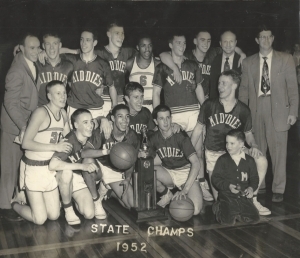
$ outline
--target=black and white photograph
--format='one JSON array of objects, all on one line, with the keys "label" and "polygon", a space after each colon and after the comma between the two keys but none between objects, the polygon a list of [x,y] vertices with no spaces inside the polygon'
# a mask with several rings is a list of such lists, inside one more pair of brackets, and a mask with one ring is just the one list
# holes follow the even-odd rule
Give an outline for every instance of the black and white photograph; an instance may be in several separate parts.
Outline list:
[{"label": "black and white photograph", "polygon": [[253,257],[257,258],[300,257],[300,115],[299,100],[300,74],[300,1],[245,1],[241,0],[203,1],[182,1],[24,0],[3,0],[0,4],[0,257],[44,258],[123,257],[186,258]]}]

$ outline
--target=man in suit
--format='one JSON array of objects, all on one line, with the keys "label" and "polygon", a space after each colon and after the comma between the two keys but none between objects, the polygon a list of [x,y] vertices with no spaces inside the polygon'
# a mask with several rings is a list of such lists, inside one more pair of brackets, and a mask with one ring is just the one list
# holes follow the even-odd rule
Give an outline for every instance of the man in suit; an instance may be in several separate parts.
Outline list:
[{"label": "man in suit", "polygon": [[272,192],[273,190],[272,202],[282,202],[286,183],[286,167],[287,145],[288,130],[296,121],[298,113],[298,103],[299,99],[296,74],[294,62],[291,55],[273,50],[272,45],[274,40],[274,36],[271,29],[265,25],[260,26],[255,40],[259,46],[259,53],[246,58],[243,62],[243,67],[242,80],[239,93],[239,99],[249,105],[252,115],[254,134],[256,140],[262,153],[266,155],[267,148],[269,148],[272,162],[273,177]]},{"label": "man in suit", "polygon": [[36,79],[38,74],[34,62],[36,62],[40,48],[40,42],[37,37],[31,34],[27,34],[23,39],[20,45],[21,52],[16,55],[6,77],[4,101],[1,113],[1,167],[0,190],[0,199],[1,217],[11,221],[18,221],[23,219],[11,209],[11,200],[16,189],[19,172],[19,166],[22,154],[21,146],[15,142],[22,142],[22,138],[26,127],[27,122],[32,112],[36,109],[38,102],[38,93],[39,85]]},{"label": "man in suit", "polygon": [[213,99],[219,97],[218,84],[220,74],[224,71],[230,70],[232,69],[240,73],[241,71],[241,67],[239,64],[239,60],[241,56],[235,52],[236,45],[237,43],[236,36],[233,32],[228,30],[223,32],[220,37],[220,45],[222,49],[222,54],[218,54],[214,59],[211,66],[209,94],[209,98]]}]

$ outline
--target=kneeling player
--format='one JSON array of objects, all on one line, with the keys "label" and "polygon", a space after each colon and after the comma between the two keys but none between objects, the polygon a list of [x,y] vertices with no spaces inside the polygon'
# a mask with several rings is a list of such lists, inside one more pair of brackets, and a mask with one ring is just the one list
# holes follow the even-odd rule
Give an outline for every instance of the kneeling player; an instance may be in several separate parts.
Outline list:
[{"label": "kneeling player", "polygon": [[49,103],[36,109],[32,115],[24,136],[22,146],[25,150],[25,154],[22,158],[20,168],[25,174],[25,188],[29,200],[30,206],[20,204],[16,202],[12,204],[13,209],[23,217],[28,220],[36,224],[42,224],[48,219],[55,220],[60,216],[59,195],[57,187],[56,174],[55,170],[48,167],[51,157],[55,151],[66,153],[70,152],[72,148],[71,144],[64,141],[59,141],[60,136],[66,134],[70,130],[66,113],[64,109],[66,102],[66,92],[64,84],[60,81],[55,80],[47,84],[46,89]]},{"label": "kneeling player", "polygon": [[[158,105],[153,112],[153,118],[159,129],[154,134],[150,136],[149,141],[150,148],[156,152],[162,161],[162,166],[155,166],[157,173],[157,191],[162,194],[161,200],[157,204],[164,207],[173,199],[181,198],[187,196],[193,201],[195,210],[194,211],[194,215],[199,214],[202,208],[202,192],[200,188],[199,182],[195,181],[200,168],[200,164],[194,148],[189,137],[185,132],[173,133],[171,127],[171,111],[169,107],[164,105]],[[172,188],[175,186],[181,190],[176,192],[174,196],[168,188]]]},{"label": "kneeling player", "polygon": [[226,148],[228,152],[219,157],[214,168],[212,176],[212,183],[218,190],[218,201],[213,206],[213,210],[216,216],[217,221],[222,224],[234,225],[236,219],[240,220],[247,223],[256,223],[259,219],[259,213],[253,202],[253,192],[258,188],[259,179],[255,161],[250,155],[246,154],[243,150],[245,139],[245,134],[241,131],[234,129],[229,132],[226,137]]},{"label": "kneeling player", "polygon": [[[107,189],[111,188],[123,206],[129,208],[133,207],[133,189],[130,183],[131,177],[133,172],[134,166],[123,172],[113,166],[108,155],[113,145],[119,142],[126,142],[132,145],[136,150],[137,155],[140,144],[139,138],[135,131],[129,128],[129,107],[123,104],[119,104],[113,108],[111,117],[113,124],[113,130],[109,139],[105,139],[103,133],[100,138],[96,139],[96,135],[90,139],[91,145],[87,145],[85,150],[83,150],[82,155],[83,158],[97,158],[97,161],[101,169],[103,182]],[[100,187],[100,190],[104,195],[105,191]],[[95,182],[94,184],[94,190],[96,189]],[[100,195],[100,199],[104,198]],[[86,182],[87,178],[85,178]]]},{"label": "kneeling player", "polygon": [[98,167],[93,163],[82,163],[82,159],[81,154],[82,150],[87,143],[88,139],[94,133],[100,132],[99,129],[94,130],[94,124],[91,113],[85,109],[78,109],[71,115],[71,119],[74,129],[65,137],[73,147],[69,153],[58,152],[54,154],[50,162],[49,167],[54,170],[58,170],[58,180],[67,222],[71,225],[80,224],[80,220],[73,210],[71,199],[71,195],[73,197],[78,210],[85,218],[89,219],[95,217],[99,219],[106,219],[106,214],[102,206],[101,201],[98,196],[92,196],[86,185],[86,184],[80,173],[86,171],[90,173],[100,173]]}]

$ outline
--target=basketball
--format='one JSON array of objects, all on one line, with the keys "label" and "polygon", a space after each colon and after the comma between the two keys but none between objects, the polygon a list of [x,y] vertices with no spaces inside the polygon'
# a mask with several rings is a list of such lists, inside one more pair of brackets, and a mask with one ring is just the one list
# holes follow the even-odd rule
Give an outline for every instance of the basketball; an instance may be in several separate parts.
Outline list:
[{"label": "basketball", "polygon": [[185,198],[187,199],[175,200],[173,200],[170,205],[169,207],[169,211],[171,215],[175,220],[183,222],[188,220],[193,216],[194,212],[194,205],[191,199],[187,197]]},{"label": "basketball", "polygon": [[122,142],[114,145],[110,151],[110,159],[113,165],[117,168],[121,170],[126,170],[133,166],[137,159],[137,153],[134,147],[128,143]]}]

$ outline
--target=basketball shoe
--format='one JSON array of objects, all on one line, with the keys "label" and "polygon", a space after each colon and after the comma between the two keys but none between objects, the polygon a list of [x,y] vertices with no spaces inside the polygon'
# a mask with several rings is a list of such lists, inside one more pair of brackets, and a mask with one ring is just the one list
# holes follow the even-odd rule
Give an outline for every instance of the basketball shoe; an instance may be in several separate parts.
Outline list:
[{"label": "basketball shoe", "polygon": [[172,199],[173,195],[172,193],[168,188],[168,191],[165,195],[161,196],[161,198],[159,202],[157,202],[157,206],[158,205],[164,208],[165,206],[169,204]]},{"label": "basketball shoe", "polygon": [[69,225],[76,225],[81,223],[80,219],[79,218],[75,213],[73,209],[73,207],[69,207],[64,209],[65,211],[65,215],[66,221],[67,221]]},{"label": "basketball shoe", "polygon": [[95,215],[96,219],[105,219],[106,217],[107,216],[105,211],[102,205],[101,199],[100,198],[96,201],[94,201],[94,203]]}]

